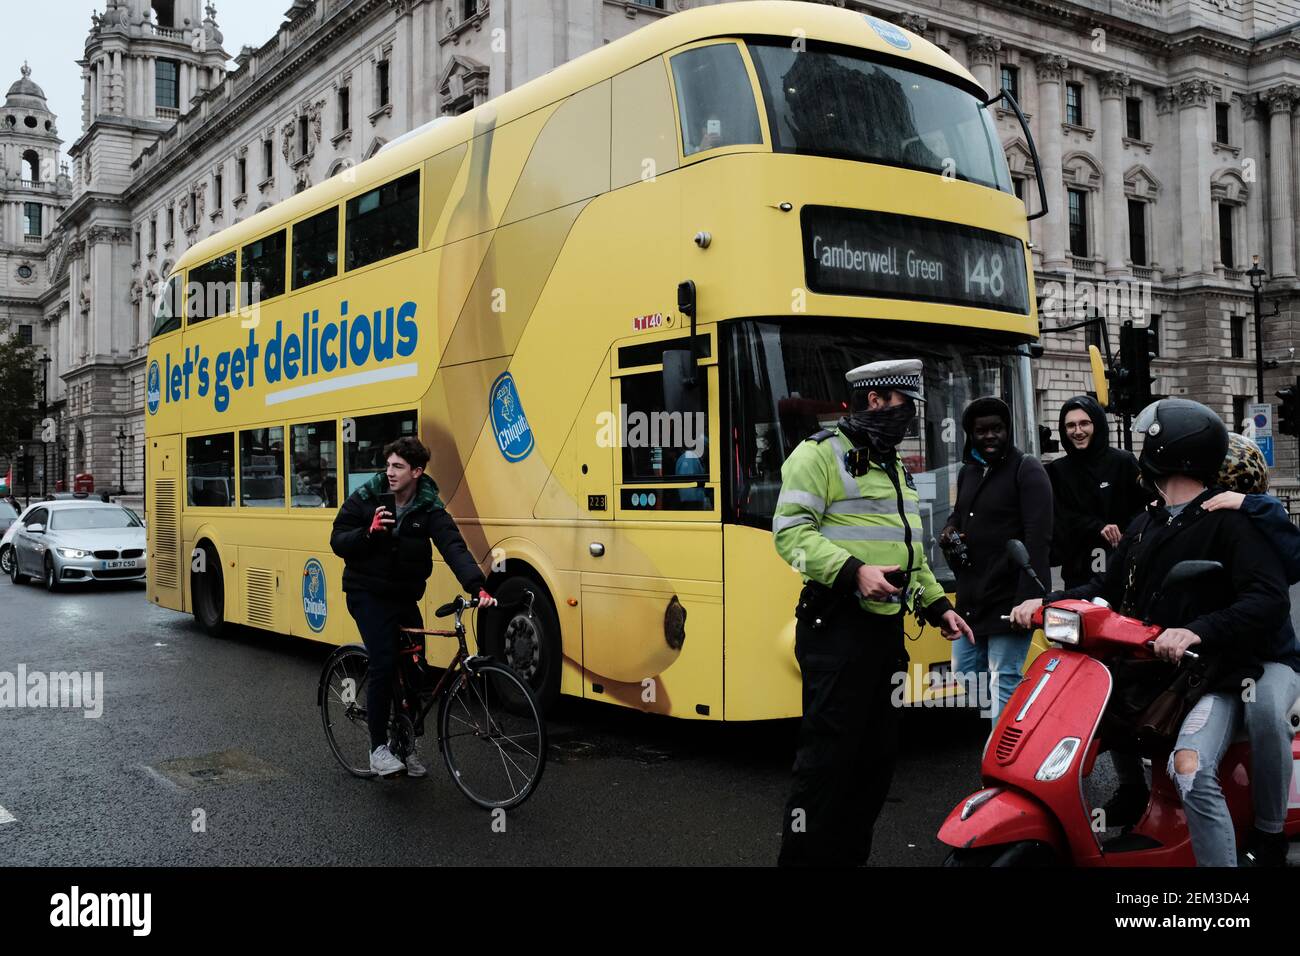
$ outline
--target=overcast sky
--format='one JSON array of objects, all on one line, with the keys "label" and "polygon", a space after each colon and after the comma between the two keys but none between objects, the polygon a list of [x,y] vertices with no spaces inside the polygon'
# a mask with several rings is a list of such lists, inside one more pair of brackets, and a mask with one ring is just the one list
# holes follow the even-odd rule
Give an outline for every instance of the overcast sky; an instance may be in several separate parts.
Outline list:
[{"label": "overcast sky", "polygon": [[[107,9],[107,0],[42,0],[22,5],[6,0],[5,7],[10,19],[21,21],[0,32],[0,92],[6,91],[19,77],[25,59],[32,69],[32,79],[45,91],[51,110],[57,114],[60,137],[65,151],[81,134],[82,80],[76,61],[82,56],[91,25],[91,13]],[[269,40],[292,0],[215,0],[218,25],[224,36],[224,49],[233,56],[246,44],[259,47]]]}]

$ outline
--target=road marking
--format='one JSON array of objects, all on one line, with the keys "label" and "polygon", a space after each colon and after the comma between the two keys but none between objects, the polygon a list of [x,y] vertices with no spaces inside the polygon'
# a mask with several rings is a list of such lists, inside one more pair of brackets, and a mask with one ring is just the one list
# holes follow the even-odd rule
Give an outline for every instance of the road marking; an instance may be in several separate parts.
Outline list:
[{"label": "road marking", "polygon": [[16,822],[16,818],[2,806],[0,806],[0,825]]}]

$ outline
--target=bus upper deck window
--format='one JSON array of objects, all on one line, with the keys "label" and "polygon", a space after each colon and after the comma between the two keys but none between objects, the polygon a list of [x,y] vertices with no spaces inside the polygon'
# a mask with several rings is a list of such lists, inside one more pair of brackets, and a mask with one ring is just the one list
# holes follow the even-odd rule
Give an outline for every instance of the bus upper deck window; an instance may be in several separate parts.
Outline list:
[{"label": "bus upper deck window", "polygon": [[181,276],[177,274],[153,292],[155,296],[154,307],[154,319],[151,337],[156,337],[181,328],[182,303]]},{"label": "bus upper deck window", "polygon": [[418,243],[419,227],[419,172],[415,171],[347,201],[345,246],[346,250],[346,269],[352,270],[415,248]]},{"label": "bus upper deck window", "polygon": [[281,230],[242,248],[241,305],[246,306],[274,298],[285,291],[285,258],[286,230]]},{"label": "bus upper deck window", "polygon": [[292,288],[296,290],[338,275],[338,207],[334,207],[293,225],[292,240]]},{"label": "bus upper deck window", "polygon": [[670,58],[677,90],[684,154],[689,155],[718,147],[742,144],[762,144],[762,134],[749,76],[738,48],[734,43],[721,43],[685,51]]},{"label": "bus upper deck window", "polygon": [[191,324],[210,318],[227,314],[235,308],[236,302],[235,278],[236,274],[236,255],[232,250],[190,270],[187,295],[188,303],[186,311],[187,321]]}]

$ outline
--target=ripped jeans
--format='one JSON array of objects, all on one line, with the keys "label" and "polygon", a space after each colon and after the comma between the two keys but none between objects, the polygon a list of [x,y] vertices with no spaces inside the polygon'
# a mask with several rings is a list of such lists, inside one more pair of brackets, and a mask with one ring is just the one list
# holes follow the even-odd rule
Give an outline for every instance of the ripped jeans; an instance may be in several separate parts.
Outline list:
[{"label": "ripped jeans", "polygon": [[[1197,866],[1233,867],[1237,864],[1236,841],[1233,823],[1219,781],[1218,770],[1221,759],[1237,732],[1242,720],[1243,704],[1239,693],[1206,693],[1193,707],[1184,720],[1168,762],[1168,774],[1175,784],[1184,806]],[[1177,772],[1178,755],[1189,750],[1195,759],[1194,771],[1186,773]]]}]

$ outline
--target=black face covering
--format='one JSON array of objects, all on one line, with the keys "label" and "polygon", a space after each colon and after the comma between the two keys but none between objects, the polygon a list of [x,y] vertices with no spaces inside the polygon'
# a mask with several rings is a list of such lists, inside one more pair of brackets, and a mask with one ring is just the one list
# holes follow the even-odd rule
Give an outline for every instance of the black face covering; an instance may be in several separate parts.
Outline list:
[{"label": "black face covering", "polygon": [[899,405],[886,407],[875,411],[861,410],[841,420],[840,428],[856,445],[868,445],[878,452],[892,452],[906,435],[917,413],[913,400],[909,398]]}]

